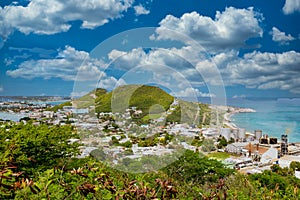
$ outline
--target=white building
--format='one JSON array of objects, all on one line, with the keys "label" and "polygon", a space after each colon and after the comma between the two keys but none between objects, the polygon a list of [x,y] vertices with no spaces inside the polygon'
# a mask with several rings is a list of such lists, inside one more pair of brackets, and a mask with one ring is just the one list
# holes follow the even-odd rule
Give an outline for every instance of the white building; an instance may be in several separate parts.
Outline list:
[{"label": "white building", "polygon": [[274,148],[270,148],[270,149],[266,151],[266,152],[262,154],[260,162],[263,164],[272,163],[274,163],[275,159],[276,161],[278,157],[278,150]]},{"label": "white building", "polygon": [[284,168],[285,167],[289,167],[291,162],[293,161],[300,162],[300,156],[286,155],[284,156],[279,159],[279,163],[280,167]]},{"label": "white building", "polygon": [[43,111],[43,116],[47,118],[53,118],[54,114],[54,112],[52,111]]}]

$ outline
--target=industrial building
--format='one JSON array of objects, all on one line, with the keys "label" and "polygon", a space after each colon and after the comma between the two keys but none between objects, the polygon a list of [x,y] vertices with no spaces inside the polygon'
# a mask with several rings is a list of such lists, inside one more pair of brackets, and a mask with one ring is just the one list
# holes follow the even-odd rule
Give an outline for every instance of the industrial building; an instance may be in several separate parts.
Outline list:
[{"label": "industrial building", "polygon": [[232,137],[235,141],[244,142],[246,141],[246,130],[244,128],[236,129],[225,128],[221,128],[220,131],[220,136],[223,136],[228,142]]},{"label": "industrial building", "polygon": [[287,134],[282,134],[281,137],[281,155],[287,155],[288,153],[288,138]]}]

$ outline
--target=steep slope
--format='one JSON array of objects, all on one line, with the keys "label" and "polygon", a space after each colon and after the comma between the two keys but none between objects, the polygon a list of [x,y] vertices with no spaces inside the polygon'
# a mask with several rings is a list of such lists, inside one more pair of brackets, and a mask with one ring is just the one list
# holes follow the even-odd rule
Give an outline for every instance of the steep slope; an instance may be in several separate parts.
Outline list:
[{"label": "steep slope", "polygon": [[[134,111],[131,111],[132,117],[140,123],[147,123],[149,119],[157,119],[161,117],[166,118],[166,122],[172,122],[193,124],[197,125],[202,124],[208,125],[210,120],[211,110],[208,105],[204,104],[179,100],[177,101],[177,105],[171,105],[174,101],[174,97],[158,87],[145,85],[123,85],[110,92],[104,89],[98,88],[83,96],[73,101],[73,105],[77,108],[88,108],[91,106],[95,106],[95,112],[98,113],[104,112],[123,113],[129,108],[135,107],[137,111],[142,111],[137,115],[133,115]],[[54,109],[62,108],[62,104]],[[69,102],[64,105],[71,105],[71,103]]]},{"label": "steep slope", "polygon": [[124,85],[126,86],[121,86],[110,92],[100,96],[96,100],[96,112],[111,112],[109,111],[118,112],[124,112],[127,108],[134,107],[143,112],[142,116],[146,115],[149,111],[152,106],[157,105],[162,106],[164,110],[167,110],[172,103],[175,97],[173,97],[158,87],[143,85]]}]

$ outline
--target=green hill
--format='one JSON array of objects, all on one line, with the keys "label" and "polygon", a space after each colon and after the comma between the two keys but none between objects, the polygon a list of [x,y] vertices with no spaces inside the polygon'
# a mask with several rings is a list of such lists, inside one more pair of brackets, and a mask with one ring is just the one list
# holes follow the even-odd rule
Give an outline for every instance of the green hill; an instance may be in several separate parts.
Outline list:
[{"label": "green hill", "polygon": [[[137,116],[133,115],[134,111],[131,112],[133,118],[141,123],[146,123],[150,119],[156,119],[162,116],[166,117],[166,122],[171,122],[201,124],[209,124],[211,109],[205,104],[189,102],[181,100],[178,100],[178,105],[173,105],[172,112],[170,112],[166,115],[164,111],[168,111],[175,98],[158,87],[145,85],[123,85],[110,92],[104,89],[98,88],[83,96],[73,101],[73,105],[77,108],[88,108],[91,106],[95,106],[95,112],[98,113],[104,112],[123,113],[129,108],[136,107],[136,110],[141,110],[142,112]],[[56,110],[66,105],[72,105],[68,102],[51,109]]]},{"label": "green hill", "polygon": [[98,88],[83,96],[73,101],[73,105],[77,108],[86,108],[90,106],[96,106],[96,113],[105,112],[125,112],[126,109],[132,107],[136,107],[136,109],[140,110],[144,113],[149,113],[149,109],[154,105],[158,105],[162,106],[164,110],[167,110],[175,98],[158,87],[153,86],[141,85],[123,85],[125,86],[120,86],[114,90],[108,93],[105,89]]},{"label": "green hill", "polygon": [[86,108],[95,104],[95,99],[100,96],[107,93],[106,89],[98,88],[81,97],[75,100],[73,100],[73,105],[71,101],[63,102],[65,103],[60,104],[48,109],[48,110],[56,112],[60,109],[61,109],[65,106],[72,106],[72,105],[76,107],[77,108]]},{"label": "green hill", "polygon": [[128,108],[132,107],[136,107],[138,110],[142,110],[143,114],[140,116],[145,116],[154,105],[158,105],[162,106],[164,110],[167,110],[174,100],[174,97],[173,97],[158,87],[143,85],[124,85],[126,86],[121,86],[117,88],[111,92],[107,93],[96,98],[95,102],[96,104],[96,112],[124,112]]},{"label": "green hill", "polygon": [[56,105],[54,107],[46,109],[49,111],[53,111],[56,112],[61,109],[65,106],[70,106],[73,104],[69,101],[63,103],[62,104]]},{"label": "green hill", "polygon": [[95,106],[96,103],[99,98],[107,94],[107,90],[100,88],[98,88],[81,97],[75,100],[73,100],[73,106],[75,106],[77,108],[87,108],[91,106]]}]

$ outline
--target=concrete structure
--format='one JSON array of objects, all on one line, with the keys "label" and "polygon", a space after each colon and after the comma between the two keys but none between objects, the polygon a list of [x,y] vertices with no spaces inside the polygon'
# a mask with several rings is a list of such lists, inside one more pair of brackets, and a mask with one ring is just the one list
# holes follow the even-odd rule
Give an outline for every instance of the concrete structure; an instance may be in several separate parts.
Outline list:
[{"label": "concrete structure", "polygon": [[258,140],[262,137],[262,130],[255,130],[254,133],[255,139]]},{"label": "concrete structure", "polygon": [[248,143],[246,142],[235,142],[237,143],[228,144],[225,149],[226,152],[240,154],[242,153],[242,149],[246,146],[247,146]]},{"label": "concrete structure", "polygon": [[234,139],[238,139],[238,129],[233,129],[232,132],[232,136]]},{"label": "concrete structure", "polygon": [[43,115],[47,118],[53,118],[54,114],[54,112],[52,111],[43,111]]},{"label": "concrete structure", "polygon": [[212,138],[217,137],[219,133],[218,133],[217,129],[213,128],[207,128],[209,129],[205,129],[201,131],[201,132],[205,138]]},{"label": "concrete structure", "polygon": [[250,153],[252,154],[250,155],[257,154],[261,155],[268,151],[268,148],[267,147],[263,147],[257,144],[249,143],[244,147],[244,148],[248,150],[249,154]]},{"label": "concrete structure", "polygon": [[246,135],[245,134],[246,130],[244,128],[240,128],[238,132],[238,138],[240,141],[244,141],[246,139]]},{"label": "concrete structure", "polygon": [[277,159],[278,157],[278,150],[274,148],[270,148],[270,149],[266,151],[266,152],[262,154],[260,162],[263,164],[268,164],[266,163],[272,164],[279,159]]},{"label": "concrete structure", "polygon": [[281,137],[281,155],[287,155],[288,153],[288,138],[287,134],[282,134]]},{"label": "concrete structure", "polygon": [[285,167],[289,167],[291,162],[293,161],[300,162],[300,156],[286,155],[282,157],[279,159],[279,166],[283,168]]},{"label": "concrete structure", "polygon": [[300,148],[299,144],[295,144],[293,143],[289,145],[288,148],[288,154],[291,155],[296,155],[300,154]]},{"label": "concrete structure", "polygon": [[229,141],[231,137],[231,129],[229,128],[221,128],[220,133],[220,135],[224,137],[227,141]]},{"label": "concrete structure", "polygon": [[231,163],[234,167],[234,168],[238,169],[246,167],[251,166],[253,165],[252,160],[251,158],[245,157],[241,157],[237,158],[228,158],[224,160],[227,163]]}]

